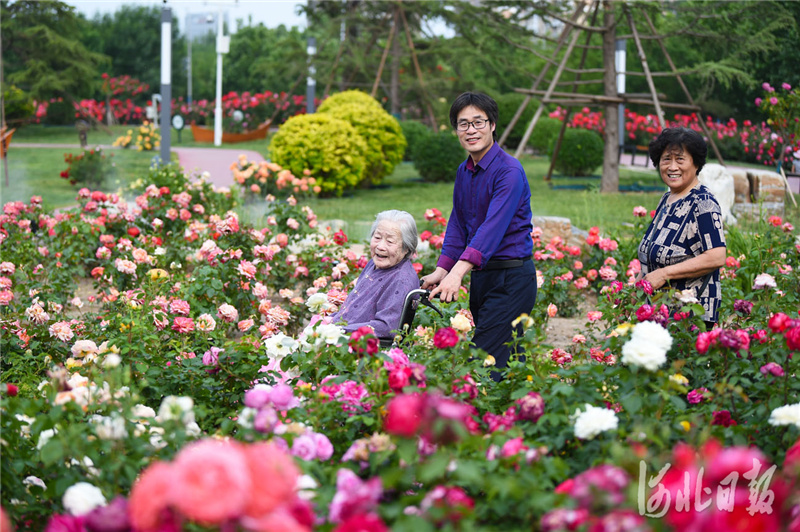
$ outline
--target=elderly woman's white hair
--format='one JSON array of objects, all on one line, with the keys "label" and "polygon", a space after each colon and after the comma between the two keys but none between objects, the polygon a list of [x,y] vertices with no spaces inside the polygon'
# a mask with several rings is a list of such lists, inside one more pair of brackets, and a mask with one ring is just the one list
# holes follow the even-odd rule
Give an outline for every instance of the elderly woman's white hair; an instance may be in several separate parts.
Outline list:
[{"label": "elderly woman's white hair", "polygon": [[400,228],[403,248],[405,252],[405,259],[410,258],[416,251],[418,240],[418,235],[416,223],[414,217],[407,212],[398,210],[387,210],[377,214],[375,222],[372,224],[369,236],[370,241],[371,240],[380,222],[385,221],[393,222],[398,224]]}]

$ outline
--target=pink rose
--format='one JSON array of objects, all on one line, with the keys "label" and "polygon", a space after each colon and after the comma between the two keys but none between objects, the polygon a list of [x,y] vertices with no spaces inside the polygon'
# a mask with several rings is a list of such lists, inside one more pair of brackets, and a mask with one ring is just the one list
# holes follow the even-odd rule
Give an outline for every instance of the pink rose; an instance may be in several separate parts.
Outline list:
[{"label": "pink rose", "polygon": [[316,446],[314,438],[308,435],[302,435],[294,439],[292,447],[292,455],[306,461],[309,461],[314,459],[316,455]]},{"label": "pink rose", "polygon": [[316,457],[318,460],[325,461],[329,460],[332,456],[334,452],[334,447],[328,438],[323,434],[317,433],[313,433],[312,436],[315,442],[316,450]]},{"label": "pink rose", "polygon": [[176,317],[173,322],[172,329],[180,333],[188,333],[194,331],[194,323],[192,318],[184,317]]}]

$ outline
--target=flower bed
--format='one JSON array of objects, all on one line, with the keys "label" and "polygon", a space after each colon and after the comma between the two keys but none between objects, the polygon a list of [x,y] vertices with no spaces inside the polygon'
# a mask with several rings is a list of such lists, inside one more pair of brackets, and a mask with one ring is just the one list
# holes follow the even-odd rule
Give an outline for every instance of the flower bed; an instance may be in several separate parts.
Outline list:
[{"label": "flower bed", "polygon": [[[229,193],[183,180],[168,188],[151,186],[129,203],[113,194],[81,190],[75,210],[43,213],[40,200],[3,206],[0,276],[0,314],[2,318],[2,506],[18,529],[81,530],[196,530],[198,526],[250,530],[432,530],[436,529],[649,530],[799,530],[800,418],[798,279],[800,247],[794,228],[773,217],[755,236],[729,232],[729,259],[723,274],[723,328],[705,332],[689,294],[656,293],[634,280],[639,267],[634,251],[648,212],[634,209],[633,230],[592,230],[581,247],[534,233],[540,295],[533,317],[523,316],[525,362],[515,362],[500,384],[490,379],[491,357],[471,351],[466,340],[472,325],[465,301],[443,306],[444,318],[422,309],[408,344],[384,351],[367,329],[348,336],[321,319],[337,310],[367,259],[345,248],[346,235],[322,228],[313,212],[292,198],[268,201],[265,227],[249,227],[239,222]],[[600,298],[570,349],[552,349],[544,341],[548,315],[564,314],[590,289]],[[434,209],[426,213],[416,268],[430,271],[447,221]],[[76,297],[76,281],[93,284],[93,294]]]}]

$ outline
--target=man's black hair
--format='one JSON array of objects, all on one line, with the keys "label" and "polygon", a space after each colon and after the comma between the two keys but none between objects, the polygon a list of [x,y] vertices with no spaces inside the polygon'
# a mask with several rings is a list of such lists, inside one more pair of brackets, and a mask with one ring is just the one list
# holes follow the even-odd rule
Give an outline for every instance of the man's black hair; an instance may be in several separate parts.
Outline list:
[{"label": "man's black hair", "polygon": [[[489,96],[483,93],[477,92],[464,92],[456,98],[451,106],[449,115],[451,126],[456,130],[458,115],[463,109],[469,106],[473,106],[484,112],[491,124],[497,124],[499,112],[497,102]],[[496,141],[496,128],[493,133],[493,137]]]}]

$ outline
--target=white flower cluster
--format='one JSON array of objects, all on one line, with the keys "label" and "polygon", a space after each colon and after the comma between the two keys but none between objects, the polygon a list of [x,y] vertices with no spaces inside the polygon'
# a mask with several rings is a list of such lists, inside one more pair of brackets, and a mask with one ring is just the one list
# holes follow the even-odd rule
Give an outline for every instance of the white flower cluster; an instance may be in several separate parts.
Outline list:
[{"label": "white flower cluster", "polygon": [[93,485],[85,482],[80,482],[68,487],[63,496],[62,501],[64,507],[72,516],[82,516],[87,514],[96,508],[105,506],[107,502],[100,489]]},{"label": "white flower cluster", "polygon": [[650,371],[654,371],[666,362],[666,354],[672,346],[673,341],[668,331],[656,322],[645,321],[635,325],[630,338],[622,348],[621,362],[627,365],[643,367]]},{"label": "white flower cluster", "polygon": [[773,410],[769,419],[769,423],[774,426],[793,425],[800,428],[800,403],[795,403],[797,404],[786,405]]},{"label": "white flower cluster", "polygon": [[618,419],[614,411],[606,408],[596,407],[586,403],[584,411],[577,409],[573,417],[575,419],[574,426],[574,430],[575,436],[581,439],[591,439],[605,431],[614,430],[618,429]]}]

